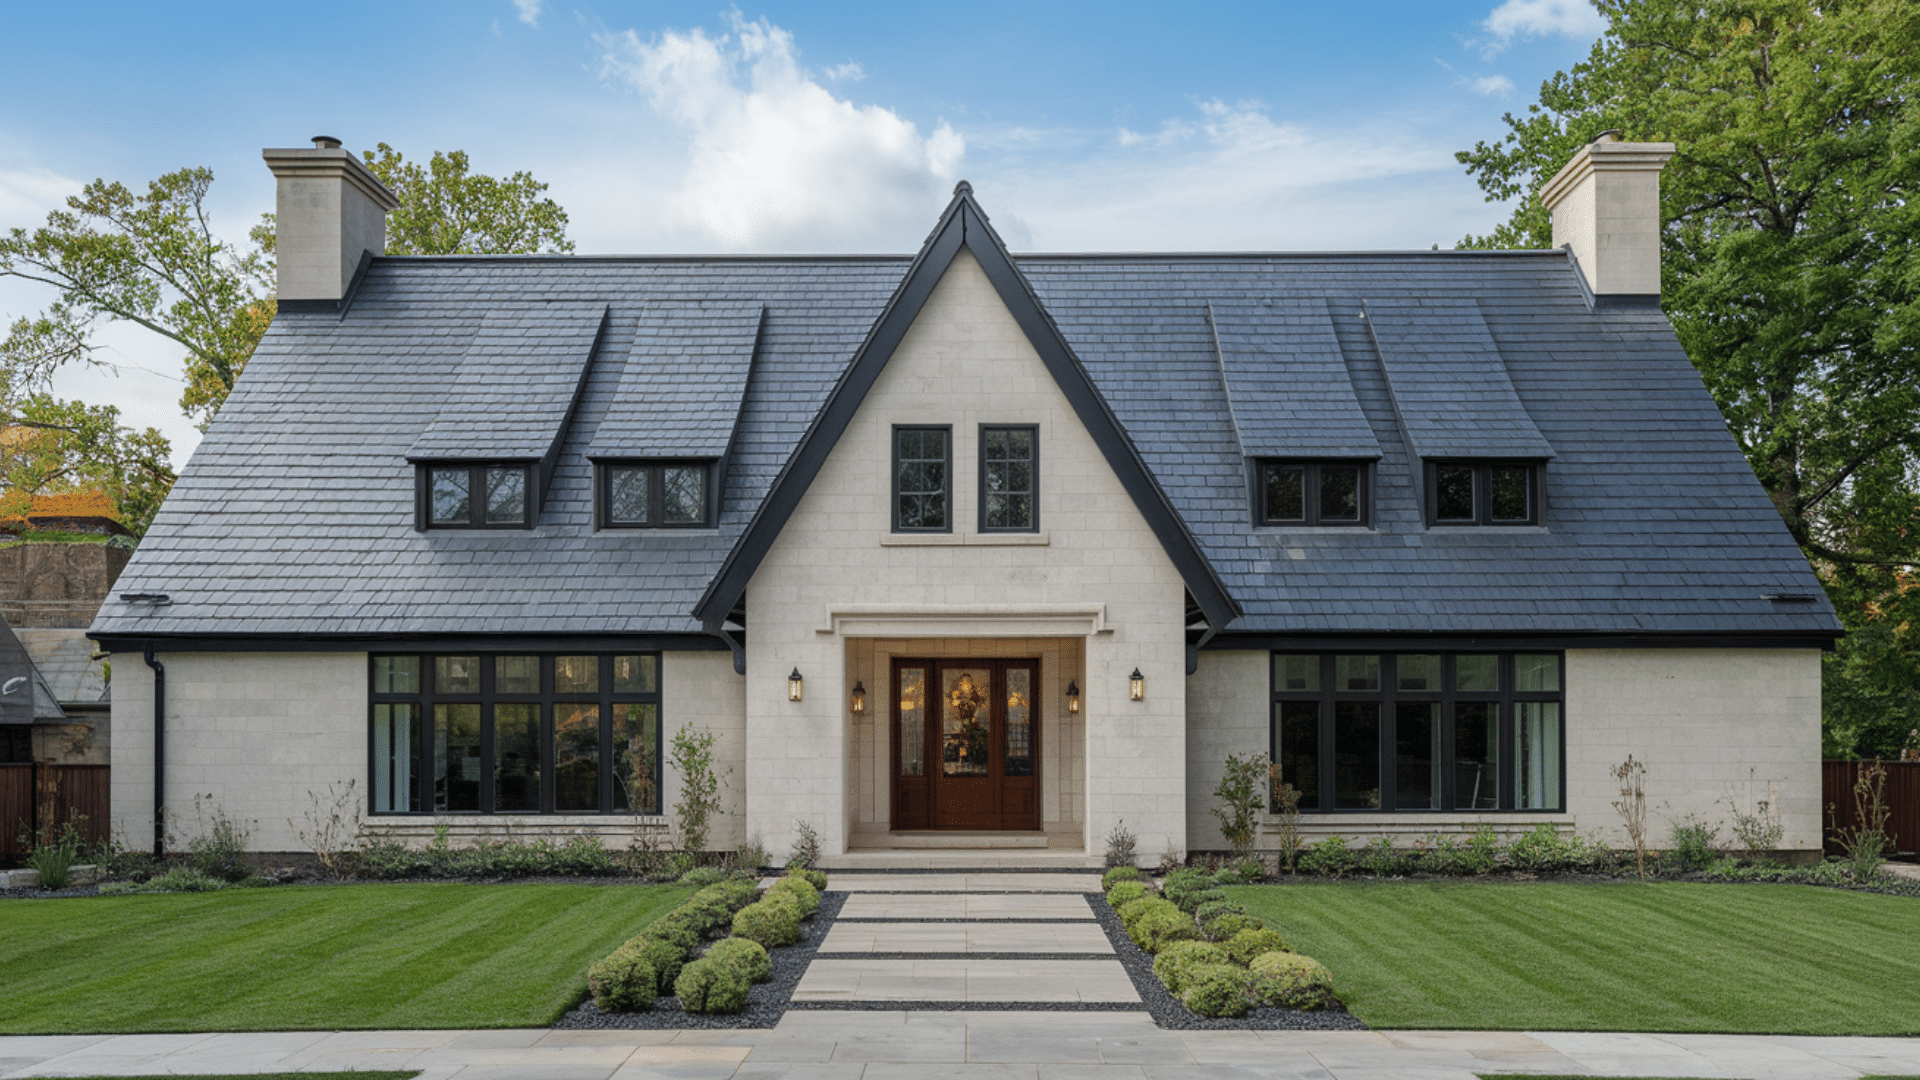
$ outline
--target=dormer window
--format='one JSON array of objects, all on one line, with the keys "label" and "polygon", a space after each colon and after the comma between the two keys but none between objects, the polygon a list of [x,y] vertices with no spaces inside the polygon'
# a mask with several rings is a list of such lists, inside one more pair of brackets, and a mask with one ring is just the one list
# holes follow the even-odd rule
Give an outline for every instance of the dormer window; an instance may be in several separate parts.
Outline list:
[{"label": "dormer window", "polygon": [[1426,463],[1427,518],[1429,526],[1536,526],[1542,523],[1542,469],[1538,462],[1430,461]]},{"label": "dormer window", "polygon": [[429,465],[421,467],[421,521],[427,529],[529,529],[534,516],[531,494],[534,488],[530,474],[533,466],[525,463],[470,463],[454,465]]},{"label": "dormer window", "polygon": [[1258,523],[1265,526],[1360,527],[1367,525],[1371,515],[1367,464],[1353,462],[1262,461],[1257,470],[1256,511]]},{"label": "dormer window", "polygon": [[695,528],[708,526],[712,523],[711,462],[702,461],[645,461],[637,462],[605,462],[599,466],[599,520],[604,528]]}]

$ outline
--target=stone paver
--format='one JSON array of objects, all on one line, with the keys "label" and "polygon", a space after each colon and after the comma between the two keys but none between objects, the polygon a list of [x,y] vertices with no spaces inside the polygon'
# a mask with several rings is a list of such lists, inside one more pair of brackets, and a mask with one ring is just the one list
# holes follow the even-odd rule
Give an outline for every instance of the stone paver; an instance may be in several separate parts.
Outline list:
[{"label": "stone paver", "polygon": [[1095,915],[1083,896],[1075,894],[985,895],[923,894],[902,895],[869,893],[850,895],[840,913],[839,919],[933,919],[952,920],[981,919],[1072,919],[1093,921]]},{"label": "stone paver", "polygon": [[947,874],[864,874],[853,872],[840,872],[832,875],[830,889],[855,893],[865,892],[1004,893],[1096,893],[1100,891],[1100,875],[1096,873],[995,873],[988,872]]},{"label": "stone paver", "polygon": [[1123,968],[1114,960],[847,960],[814,959],[792,996],[795,1002],[830,1002],[948,1001],[957,1002],[1139,1002],[1138,994]]},{"label": "stone paver", "polygon": [[1060,953],[1113,954],[1112,945],[1098,923],[840,923],[831,928],[820,948],[821,953],[889,952],[906,953]]}]

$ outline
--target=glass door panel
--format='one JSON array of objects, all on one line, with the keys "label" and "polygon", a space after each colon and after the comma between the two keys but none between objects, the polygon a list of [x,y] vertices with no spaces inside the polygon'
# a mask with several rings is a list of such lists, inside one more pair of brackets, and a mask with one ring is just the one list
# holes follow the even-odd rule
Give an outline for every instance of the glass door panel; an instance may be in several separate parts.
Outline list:
[{"label": "glass door panel", "polygon": [[482,770],[479,703],[449,703],[434,705],[435,811],[478,811]]},{"label": "glass door panel", "polygon": [[1499,740],[1498,705],[1491,702],[1457,702],[1454,706],[1454,763],[1455,785],[1454,806],[1459,809],[1499,809]]},{"label": "glass door panel", "polygon": [[1316,701],[1284,701],[1275,704],[1276,743],[1281,782],[1292,786],[1299,794],[1299,807],[1308,810],[1319,809],[1321,796],[1319,759],[1320,739],[1320,703]]},{"label": "glass door panel", "polygon": [[540,705],[532,703],[502,703],[494,706],[494,808],[496,812],[536,812],[541,808]]},{"label": "glass door panel", "polygon": [[614,768],[614,809],[645,813],[660,813],[658,766],[652,751],[658,737],[658,705],[650,703],[615,703],[612,708]]},{"label": "glass door panel", "polygon": [[1008,668],[1007,673],[1004,768],[1002,775],[1008,777],[1033,777],[1034,763],[1032,729],[1032,670],[1024,668]]},{"label": "glass door panel", "polygon": [[942,744],[941,763],[943,778],[991,776],[991,711],[988,704],[991,698],[991,668],[944,668],[942,672]]},{"label": "glass door panel", "polygon": [[1336,809],[1377,809],[1380,805],[1380,706],[1378,702],[1335,702],[1334,707],[1334,805]]},{"label": "glass door panel", "polygon": [[1396,781],[1395,804],[1397,809],[1438,809],[1441,804],[1441,755],[1440,704],[1436,702],[1402,702],[1396,704]]},{"label": "glass door panel", "polygon": [[596,703],[559,703],[554,706],[556,760],[555,764],[556,808],[558,812],[598,812],[600,808],[599,789],[600,709]]},{"label": "glass door panel", "polygon": [[898,673],[899,691],[899,707],[896,746],[898,751],[898,775],[908,777],[921,777],[925,775],[926,740],[925,736],[926,670],[922,668],[902,668]]}]

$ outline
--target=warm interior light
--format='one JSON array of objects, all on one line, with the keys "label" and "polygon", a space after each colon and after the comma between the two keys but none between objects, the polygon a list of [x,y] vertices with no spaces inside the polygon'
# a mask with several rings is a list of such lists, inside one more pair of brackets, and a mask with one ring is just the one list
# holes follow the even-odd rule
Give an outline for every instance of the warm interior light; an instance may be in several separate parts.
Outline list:
[{"label": "warm interior light", "polygon": [[863,681],[857,680],[851,694],[851,713],[860,714],[864,712],[866,692],[864,688]]},{"label": "warm interior light", "polygon": [[1069,714],[1078,714],[1080,710],[1080,690],[1075,681],[1071,681],[1066,691]]},{"label": "warm interior light", "polygon": [[802,676],[795,667],[789,677],[789,701],[798,702],[802,700],[803,684]]},{"label": "warm interior light", "polygon": [[1140,701],[1144,699],[1144,690],[1145,680],[1140,670],[1136,667],[1129,678],[1129,696],[1131,701]]}]

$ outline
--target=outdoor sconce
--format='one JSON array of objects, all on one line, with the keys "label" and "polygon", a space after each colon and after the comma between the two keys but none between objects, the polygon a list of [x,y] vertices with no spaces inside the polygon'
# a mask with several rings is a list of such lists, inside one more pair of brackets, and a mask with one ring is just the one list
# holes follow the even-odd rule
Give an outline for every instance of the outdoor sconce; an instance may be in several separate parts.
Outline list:
[{"label": "outdoor sconce", "polygon": [[864,714],[866,692],[862,681],[858,679],[851,693],[850,711],[855,714]]},{"label": "outdoor sconce", "polygon": [[1075,681],[1070,681],[1066,691],[1068,710],[1069,714],[1078,714],[1080,710],[1080,690]]},{"label": "outdoor sconce", "polygon": [[803,688],[803,679],[796,666],[789,677],[788,682],[789,702],[802,702]]},{"label": "outdoor sconce", "polygon": [[1136,666],[1129,679],[1129,696],[1132,701],[1142,701],[1144,697],[1145,680],[1140,670]]}]

